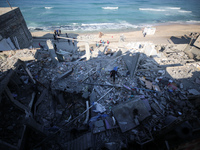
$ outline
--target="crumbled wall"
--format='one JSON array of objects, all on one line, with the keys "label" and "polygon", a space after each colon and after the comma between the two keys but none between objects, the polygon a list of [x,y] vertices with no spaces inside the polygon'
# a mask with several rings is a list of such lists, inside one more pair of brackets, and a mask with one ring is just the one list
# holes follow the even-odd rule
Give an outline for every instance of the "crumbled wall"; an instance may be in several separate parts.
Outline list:
[{"label": "crumbled wall", "polygon": [[19,8],[15,8],[5,13],[0,16],[0,34],[3,38],[7,38],[10,37],[11,39],[11,40],[15,46],[16,47],[13,37],[17,37],[18,42],[20,47],[20,49],[27,48],[31,45],[32,41],[32,36],[27,27],[26,23],[22,14]]}]

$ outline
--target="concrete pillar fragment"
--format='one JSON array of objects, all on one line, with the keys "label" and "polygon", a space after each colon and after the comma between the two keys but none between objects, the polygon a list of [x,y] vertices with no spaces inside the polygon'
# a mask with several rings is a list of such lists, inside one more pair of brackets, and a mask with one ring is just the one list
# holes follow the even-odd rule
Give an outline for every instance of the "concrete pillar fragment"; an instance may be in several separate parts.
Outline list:
[{"label": "concrete pillar fragment", "polygon": [[53,65],[56,66],[57,66],[58,62],[59,62],[56,54],[54,49],[52,41],[50,39],[46,41],[48,48],[49,54],[52,60]]}]

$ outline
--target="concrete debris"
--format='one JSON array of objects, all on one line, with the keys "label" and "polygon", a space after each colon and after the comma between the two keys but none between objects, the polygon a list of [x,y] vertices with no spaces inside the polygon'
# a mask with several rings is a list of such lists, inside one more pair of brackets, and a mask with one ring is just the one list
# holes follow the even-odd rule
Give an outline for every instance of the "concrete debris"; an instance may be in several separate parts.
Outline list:
[{"label": "concrete debris", "polygon": [[195,89],[190,89],[188,90],[189,94],[197,95],[200,95],[200,92]]},{"label": "concrete debris", "polygon": [[[169,149],[174,148],[171,137],[181,137],[184,133],[183,139],[190,138],[192,134],[198,135],[200,122],[197,118],[199,118],[199,110],[200,80],[199,63],[189,58],[181,49],[185,46],[171,45],[155,45],[151,43],[127,43],[125,37],[121,36],[121,44],[126,43],[125,47],[116,49],[105,43],[97,43],[96,48],[94,43],[80,41],[82,47],[76,47],[77,42],[74,42],[75,46],[69,44],[71,40],[81,40],[81,37],[77,38],[69,35],[69,42],[64,39],[60,39],[60,46],[57,42],[58,51],[55,51],[53,44],[56,41],[47,40],[48,51],[41,49],[27,49],[11,51],[4,51],[0,53],[0,63],[1,67],[0,80],[0,106],[1,110],[0,115],[2,119],[0,123],[1,139],[0,143],[6,148],[18,149],[17,147],[49,149],[103,149],[101,148],[114,149],[127,148],[130,143],[144,146],[148,143],[157,142],[160,144],[158,139],[163,139],[162,144]],[[117,74],[114,81],[111,72],[117,66]],[[63,43],[67,44],[69,49],[65,49],[60,47]],[[88,37],[89,40],[94,37]]]}]

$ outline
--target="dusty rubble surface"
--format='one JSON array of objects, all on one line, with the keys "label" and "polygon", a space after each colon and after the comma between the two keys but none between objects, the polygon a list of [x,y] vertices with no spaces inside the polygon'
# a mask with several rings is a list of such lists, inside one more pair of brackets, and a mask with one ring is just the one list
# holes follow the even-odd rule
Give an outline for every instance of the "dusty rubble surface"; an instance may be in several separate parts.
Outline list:
[{"label": "dusty rubble surface", "polygon": [[[186,45],[154,45],[151,43],[126,43],[124,48],[113,49],[108,53],[109,45],[97,47],[94,45],[89,51],[90,59],[86,60],[82,56],[88,57],[83,47],[75,50],[66,50],[60,51],[55,56],[55,52],[51,50],[53,45],[47,43],[47,49],[30,49],[4,52],[0,53],[1,69],[1,96],[0,105],[1,111],[0,136],[2,148],[17,149],[90,149],[150,149],[168,149],[177,148],[181,144],[199,138],[199,127],[200,123],[199,118],[200,72],[200,66],[199,62],[189,58],[183,50]],[[118,75],[114,84],[110,76],[110,71],[117,66],[118,68]],[[59,44],[68,42],[63,40]]]}]

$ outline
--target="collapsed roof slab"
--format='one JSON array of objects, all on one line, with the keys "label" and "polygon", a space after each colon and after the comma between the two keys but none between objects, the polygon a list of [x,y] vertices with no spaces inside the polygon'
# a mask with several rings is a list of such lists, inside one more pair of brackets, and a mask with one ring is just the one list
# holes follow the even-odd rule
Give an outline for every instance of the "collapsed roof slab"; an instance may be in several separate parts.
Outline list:
[{"label": "collapsed roof slab", "polygon": [[147,117],[151,115],[146,107],[144,102],[139,99],[138,99],[136,100],[129,101],[123,104],[119,105],[115,107],[114,107],[112,111],[119,125],[122,132],[125,132],[136,127],[138,125],[135,121],[134,118],[137,116],[133,113],[136,112],[138,117],[138,121],[142,121]]},{"label": "collapsed roof slab", "polygon": [[140,53],[135,53],[137,54],[128,54],[123,56],[122,58],[124,62],[125,62],[128,69],[130,73],[131,78],[133,78],[134,75],[138,65]]}]

